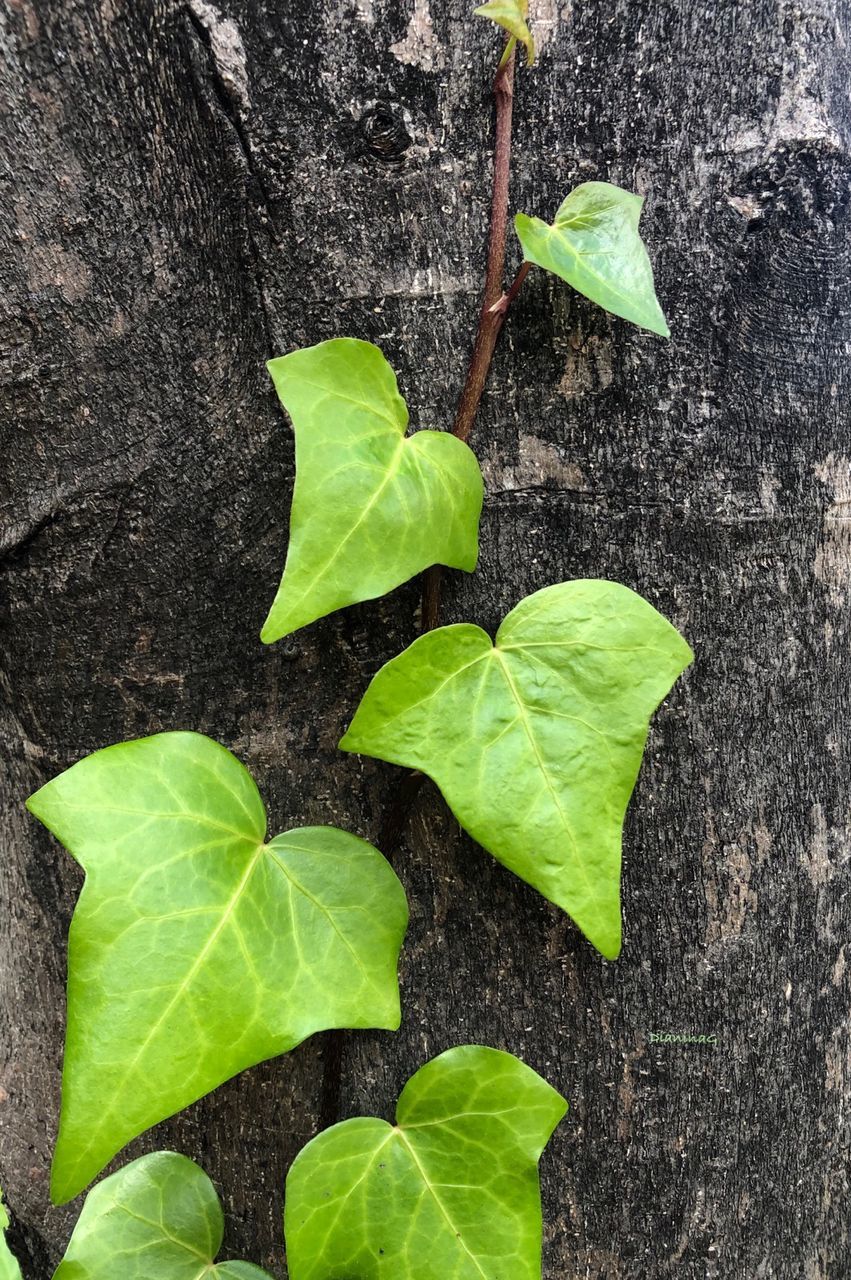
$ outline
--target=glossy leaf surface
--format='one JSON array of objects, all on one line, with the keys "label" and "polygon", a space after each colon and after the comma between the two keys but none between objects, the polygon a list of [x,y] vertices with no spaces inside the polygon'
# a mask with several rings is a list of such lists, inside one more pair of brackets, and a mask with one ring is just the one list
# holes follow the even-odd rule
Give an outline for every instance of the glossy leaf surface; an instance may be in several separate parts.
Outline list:
[{"label": "glossy leaf surface", "polygon": [[537,1164],[546,1143],[568,1108],[563,1098],[527,1066],[509,1054],[478,1046],[463,1046],[440,1055],[415,1074],[400,1094],[395,1126],[376,1118],[355,1118],[328,1129],[306,1146],[294,1162],[287,1180],[285,1216],[288,1267],[291,1280],[535,1280],[540,1280],[542,1220]]},{"label": "glossy leaf surface", "polygon": [[460,824],[498,859],[568,913],[602,955],[615,959],[621,946],[620,883],[622,825],[639,769],[651,714],[693,656],[676,630],[637,594],[615,583],[580,579],[550,587],[527,597],[503,620],[494,643],[482,629],[465,623],[428,632],[376,673],[340,746],[425,772],[437,783]]},{"label": "glossy leaf surface", "polygon": [[223,1241],[224,1219],[216,1191],[207,1175],[189,1159],[176,1153],[161,1152],[141,1157],[101,1182],[89,1193],[63,1259],[53,1276],[57,1280],[271,1280],[267,1272],[246,1262],[214,1262]]},{"label": "glossy leaf surface", "polygon": [[53,1170],[53,1196],[63,1202],[78,1193],[126,1142],[252,1064],[285,1052],[316,1031],[333,1027],[398,1028],[400,1018],[396,966],[408,915],[404,891],[388,863],[369,843],[329,826],[290,831],[265,843],[266,815],[257,787],[244,766],[225,748],[200,734],[165,733],[96,751],[39,790],[27,805],[83,865],[87,876],[73,917],[69,940],[68,1019],[60,1128]]},{"label": "glossy leaf surface", "polygon": [[445,431],[419,431],[407,437],[408,412],[392,370],[379,349],[370,343],[342,337],[270,361],[269,369],[281,401],[291,417],[296,439],[296,474],[285,572],[260,638],[269,644],[344,606],[379,597],[435,563],[470,571],[476,567],[483,483],[476,457],[464,443]]},{"label": "glossy leaf surface", "polygon": [[477,15],[492,20],[505,30],[526,48],[528,65],[533,64],[535,53],[535,44],[527,23],[528,9],[528,0],[490,0],[485,4],[478,7],[473,11]]},{"label": "glossy leaf surface", "polygon": [[643,201],[641,197],[606,182],[586,182],[573,190],[560,207],[552,225],[520,213],[515,216],[515,226],[526,259],[564,279],[579,292],[610,312],[664,337],[671,335],[656,296],[651,265],[638,228]]},{"label": "glossy leaf surface", "polygon": [[6,1231],[9,1226],[9,1216],[0,1191],[0,1280],[21,1280],[21,1273],[19,1265],[12,1253],[6,1240]]}]

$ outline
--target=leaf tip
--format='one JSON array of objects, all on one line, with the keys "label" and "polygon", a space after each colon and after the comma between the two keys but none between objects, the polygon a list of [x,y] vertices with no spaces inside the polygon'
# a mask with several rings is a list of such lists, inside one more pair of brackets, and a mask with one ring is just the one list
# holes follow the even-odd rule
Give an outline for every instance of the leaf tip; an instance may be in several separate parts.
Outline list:
[{"label": "leaf tip", "polygon": [[386,1030],[395,1033],[400,1030],[402,1021],[401,1004],[398,1002],[392,1013],[388,1017],[386,1023]]},{"label": "leaf tip", "polygon": [[584,922],[569,911],[586,938],[600,955],[607,961],[616,961],[620,956],[622,949],[622,929],[619,887],[615,889],[616,897],[611,902],[610,909],[606,911],[605,916],[597,919],[594,923]]},{"label": "leaf tip", "polygon": [[72,1200],[84,1189],[84,1185],[79,1187],[71,1180],[67,1176],[61,1168],[57,1167],[55,1156],[51,1170],[49,1191],[51,1204],[57,1207],[67,1204]]},{"label": "leaf tip", "polygon": [[297,628],[289,627],[278,618],[275,605],[274,604],[263,624],[258,637],[264,645],[271,645],[293,633]]}]

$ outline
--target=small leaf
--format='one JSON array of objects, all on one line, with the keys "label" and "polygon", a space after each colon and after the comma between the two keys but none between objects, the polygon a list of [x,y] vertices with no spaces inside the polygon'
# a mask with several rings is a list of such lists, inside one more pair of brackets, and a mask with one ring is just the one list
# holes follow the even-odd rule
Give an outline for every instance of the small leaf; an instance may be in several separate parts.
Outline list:
[{"label": "small leaf", "polygon": [[9,1216],[0,1190],[0,1280],[21,1280],[21,1273],[19,1265],[12,1253],[6,1241],[5,1234],[10,1224]]},{"label": "small leaf", "polygon": [[129,1140],[255,1063],[285,1052],[318,1030],[335,1027],[397,1028],[400,1020],[396,964],[408,917],[404,891],[388,863],[365,841],[332,827],[308,827],[265,841],[266,815],[257,787],[244,766],[225,748],[198,733],[165,733],[98,750],[40,789],[27,805],[84,867],[87,877],[74,914],[69,937],[68,1019],[60,1126],[51,1191],[59,1203],[76,1195]]},{"label": "small leaf", "polygon": [[379,597],[435,563],[472,572],[478,553],[478,524],[482,503],[482,476],[474,454],[464,443],[445,431],[419,431],[407,437],[408,409],[398,392],[395,375],[379,349],[367,342],[342,337],[272,360],[268,366],[281,401],[291,417],[296,438],[296,476],[285,572],[260,638],[269,644],[344,606]]},{"label": "small leaf", "polygon": [[223,1240],[224,1220],[218,1197],[209,1177],[188,1158],[172,1152],[159,1152],[139,1158],[99,1183],[88,1195],[64,1257],[54,1275],[54,1280],[171,1280],[271,1280],[267,1272],[247,1262],[214,1263]]},{"label": "small leaf", "polygon": [[520,213],[515,216],[515,226],[526,260],[540,266],[565,280],[579,292],[606,310],[664,337],[671,334],[656,297],[651,264],[637,229],[644,199],[606,182],[587,182],[577,187],[563,202],[552,225]]},{"label": "small leaf", "polygon": [[665,619],[630,589],[607,581],[579,580],[548,587],[524,599],[502,622],[494,645],[484,630],[469,624],[448,626],[423,635],[375,675],[340,746],[424,772],[436,782],[461,825],[494,856],[568,913],[602,955],[614,959],[621,947],[620,880],[622,825],[641,762],[651,714],[693,657],[688,645]]},{"label": "small leaf", "polygon": [[490,0],[473,11],[476,15],[490,19],[506,30],[509,34],[526,47],[527,55],[527,65],[532,65],[535,54],[534,41],[526,21],[528,13],[528,0]]},{"label": "small leaf", "polygon": [[328,1280],[332,1277],[382,1280],[540,1280],[542,1221],[537,1164],[545,1145],[568,1108],[563,1098],[532,1070],[508,1053],[473,1045],[452,1049],[431,1061],[413,1076],[399,1096],[395,1126],[374,1118],[350,1119],[323,1132],[300,1152],[287,1177],[285,1212],[287,1260],[291,1280]]}]

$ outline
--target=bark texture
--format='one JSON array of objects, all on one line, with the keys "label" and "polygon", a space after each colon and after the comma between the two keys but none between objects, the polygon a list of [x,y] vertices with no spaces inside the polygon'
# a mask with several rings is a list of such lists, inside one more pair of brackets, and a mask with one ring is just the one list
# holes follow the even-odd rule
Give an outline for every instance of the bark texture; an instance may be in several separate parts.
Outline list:
[{"label": "bark texture", "polygon": [[[518,68],[512,207],[548,217],[576,181],[604,177],[648,195],[643,225],[674,337],[668,344],[610,318],[536,270],[507,321],[473,438],[488,484],[478,573],[444,576],[444,617],[493,627],[525,593],[571,576],[611,576],[643,592],[691,638],[698,659],[655,720],[625,839],[623,958],[606,964],[563,917],[461,834],[432,786],[422,788],[393,860],[411,896],[412,923],[403,963],[402,1032],[325,1037],[245,1074],[133,1145],[122,1158],[169,1146],[197,1158],[220,1186],[228,1214],[228,1249],[285,1275],[280,1214],[288,1162],[323,1122],[359,1113],[389,1115],[400,1086],[423,1061],[451,1044],[479,1041],[515,1051],[566,1094],[573,1106],[543,1162],[547,1280],[841,1280],[851,1274],[848,1171],[851,1137],[849,733],[851,221],[849,0],[532,0],[541,58],[531,74]],[[59,1102],[65,935],[80,877],[70,860],[22,809],[25,795],[88,751],[128,737],[179,727],[203,730],[235,750],[258,778],[275,828],[329,821],[376,839],[400,771],[334,749],[371,674],[416,635],[418,584],[333,617],[269,650],[256,637],[284,561],[293,443],[263,368],[267,356],[344,333],[377,341],[397,370],[416,425],[449,426],[470,353],[483,277],[492,127],[489,91],[499,38],[462,0],[5,0],[0,31],[3,94],[0,349],[4,376],[0,488],[2,861],[0,887],[0,1175],[28,1280],[48,1280],[79,1207],[50,1208],[46,1183]],[[717,1036],[717,1048],[652,1042],[654,1032]]]}]

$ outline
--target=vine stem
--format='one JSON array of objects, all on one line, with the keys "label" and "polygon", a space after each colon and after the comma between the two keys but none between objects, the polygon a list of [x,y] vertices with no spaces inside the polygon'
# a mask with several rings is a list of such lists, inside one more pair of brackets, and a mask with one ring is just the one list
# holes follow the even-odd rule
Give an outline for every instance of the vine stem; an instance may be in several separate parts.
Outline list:
[{"label": "vine stem", "polygon": [[[515,42],[510,39],[496,73],[492,89],[496,114],[492,191],[487,261],[483,296],[473,351],[451,432],[465,443],[471,434],[491,364],[497,340],[509,308],[525,280],[530,264],[524,263],[507,294],[503,291],[510,177],[515,63]],[[422,595],[421,630],[424,634],[438,625],[440,609],[441,566],[435,565],[424,573]]]},{"label": "vine stem", "polygon": [[474,348],[452,430],[454,435],[464,441],[469,438],[480,402],[498,336],[506,314],[504,309],[493,309],[503,296],[503,286],[509,198],[515,61],[513,49],[508,60],[498,68],[493,84],[496,118],[489,239],[484,291]]},{"label": "vine stem", "polygon": [[[487,260],[484,289],[474,347],[451,432],[466,443],[473,428],[498,337],[508,311],[523,284],[531,264],[524,261],[507,293],[503,291],[508,214],[516,40],[508,39],[492,85],[496,116],[492,191]],[[379,848],[386,851],[396,847],[425,776],[415,770],[404,776],[386,814],[379,836]],[[440,609],[441,566],[435,564],[423,576],[421,619],[421,633],[437,628]]]},{"label": "vine stem", "polygon": [[[485,286],[474,347],[452,430],[453,434],[465,442],[469,438],[477,413],[498,337],[509,308],[523,284],[530,265],[524,262],[507,293],[503,289],[507,229],[516,41],[509,38],[492,83],[496,117],[492,193]],[[329,1031],[325,1040],[323,1089],[319,1107],[319,1128],[327,1128],[340,1118],[344,1044],[342,1031]],[[401,780],[383,821],[377,846],[386,853],[396,847],[425,777],[419,771],[410,771]],[[421,627],[423,633],[436,627],[439,621],[441,567],[436,565],[427,570],[423,577]]]}]

